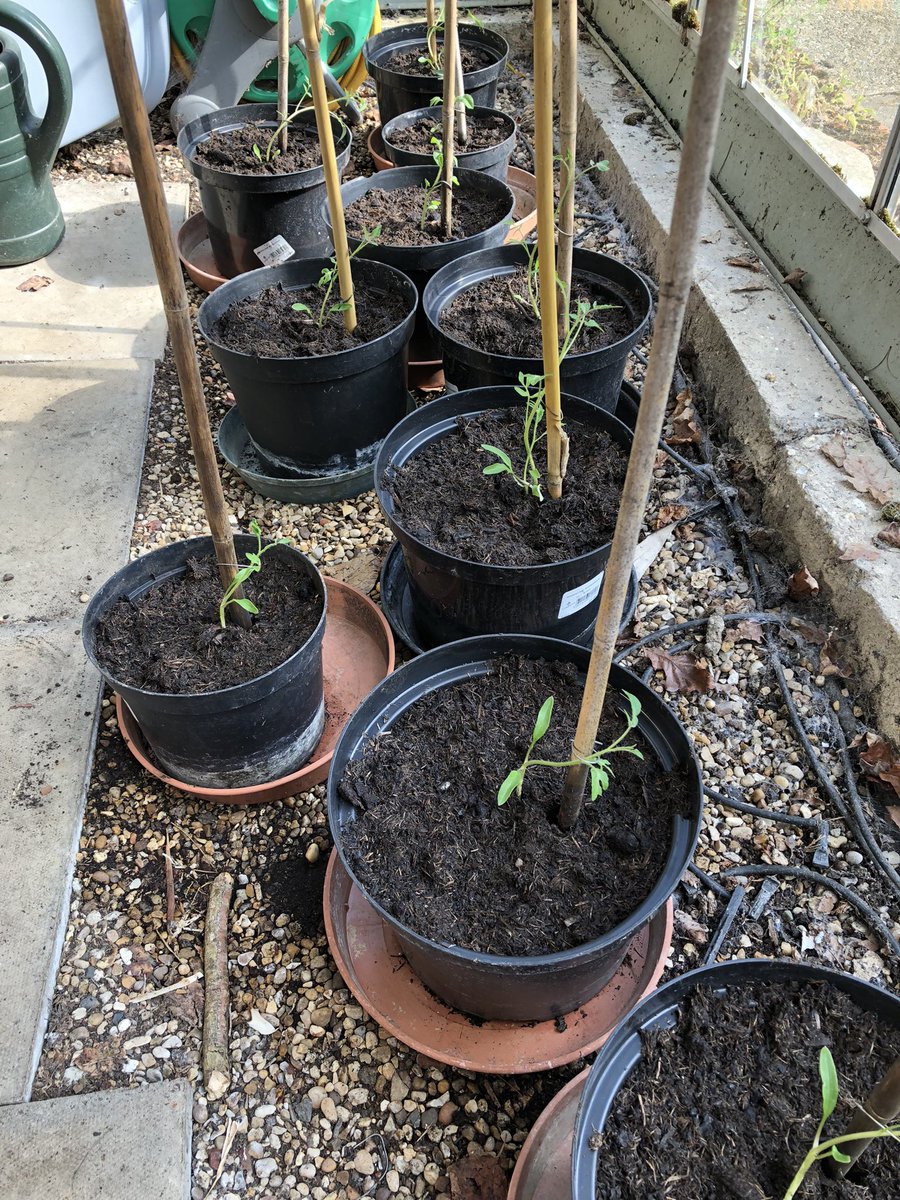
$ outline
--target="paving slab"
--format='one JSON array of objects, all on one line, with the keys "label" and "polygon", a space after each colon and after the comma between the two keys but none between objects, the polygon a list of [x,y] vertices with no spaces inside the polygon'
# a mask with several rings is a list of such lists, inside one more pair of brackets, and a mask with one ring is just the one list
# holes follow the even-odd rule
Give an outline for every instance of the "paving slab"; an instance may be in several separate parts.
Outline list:
[{"label": "paving slab", "polygon": [[191,1087],[185,1080],[50,1100],[0,1109],[0,1195],[5,1200],[152,1200],[189,1200],[190,1188],[191,1134]]},{"label": "paving slab", "polygon": [[[98,358],[160,358],[165,347],[166,325],[134,180],[64,180],[54,184],[66,221],[66,233],[60,245],[45,259],[23,266],[0,270],[0,325],[5,330],[0,358],[10,362],[94,360]],[[173,228],[183,223],[187,212],[189,189],[188,183],[166,183],[165,188]],[[34,291],[18,291],[18,286],[36,275],[49,278],[51,283]]]}]

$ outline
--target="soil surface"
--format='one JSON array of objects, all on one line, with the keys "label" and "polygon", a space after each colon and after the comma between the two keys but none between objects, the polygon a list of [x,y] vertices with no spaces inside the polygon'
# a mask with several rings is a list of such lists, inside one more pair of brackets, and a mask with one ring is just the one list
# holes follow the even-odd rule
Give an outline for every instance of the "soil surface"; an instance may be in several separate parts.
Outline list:
[{"label": "soil surface", "polygon": [[[472,153],[497,146],[509,136],[509,123],[498,113],[486,116],[468,114],[467,123],[468,136],[465,143],[461,143],[458,122],[455,127],[454,145],[458,154]],[[422,117],[413,124],[392,130],[390,137],[391,144],[400,149],[412,152],[431,154],[432,149],[431,140],[433,136],[441,137],[441,108],[437,107],[433,116]],[[459,165],[466,166],[463,159]]]},{"label": "soil surface", "polygon": [[[517,472],[523,470],[524,454],[522,438],[524,407],[458,418],[456,429],[411,458],[394,478],[389,489],[396,505],[396,518],[405,529],[425,543],[467,561],[506,566],[525,566],[564,561],[605,545],[612,537],[627,466],[627,454],[604,432],[573,421],[564,423],[570,438],[570,454],[562,499],[537,501],[507,475],[484,476],[483,468],[498,460],[480,447],[485,443],[507,451]],[[542,478],[546,479],[546,442],[539,443],[535,456]]]},{"label": "soil surface", "polygon": [[[216,339],[232,350],[261,357],[298,358],[319,356],[348,350],[379,338],[400,324],[409,310],[402,297],[357,282],[354,289],[358,326],[349,334],[341,312],[333,312],[325,318],[321,329],[317,322],[325,291],[316,287],[287,291],[280,284],[267,288],[256,296],[246,298],[229,307],[216,322],[213,332]],[[341,302],[337,282],[328,301],[328,307]],[[295,311],[293,304],[306,304],[313,312]]]},{"label": "soil surface", "polygon": [[[487,230],[510,215],[510,206],[505,197],[492,198],[481,192],[469,192],[463,184],[453,188],[452,215],[452,237],[446,237],[442,232],[438,208],[428,212],[423,228],[422,216],[426,195],[424,187],[418,186],[387,191],[380,188],[373,188],[348,206],[345,213],[348,233],[358,239],[367,231],[380,225],[382,232],[378,240],[383,246],[409,246],[430,245],[459,240]],[[439,201],[441,189],[438,185],[433,189],[432,198]]]},{"label": "soil surface", "polygon": [[[587,801],[575,830],[565,834],[554,824],[566,772],[542,767],[529,768],[521,795],[498,807],[496,791],[509,771],[522,763],[540,706],[550,694],[556,699],[550,729],[539,745],[541,758],[564,761],[569,755],[582,695],[583,677],[573,665],[531,660],[509,655],[498,659],[491,673],[447,687],[414,703],[389,730],[379,735],[345,774],[340,793],[358,809],[343,837],[345,853],[368,892],[398,919],[433,940],[499,955],[537,955],[575,947],[597,938],[631,914],[649,894],[661,873],[671,845],[671,815],[687,808],[686,780],[678,774],[664,772],[637,730],[624,743],[644,749],[644,761],[625,753],[613,756],[615,778],[608,792],[595,802]],[[607,746],[621,733],[625,720],[617,713],[602,720],[597,745]]]},{"label": "soil surface", "polygon": [[[424,39],[419,47],[411,49],[398,51],[384,60],[381,65],[392,72],[420,77],[429,76],[437,79],[443,76],[435,72],[429,62],[419,62],[420,59],[428,55]],[[484,69],[496,61],[496,56],[487,50],[480,47],[469,45],[461,40],[460,45],[461,57],[464,75]],[[438,50],[442,51],[443,39],[438,37]]]},{"label": "soil surface", "polygon": [[[704,989],[683,1006],[681,1019],[672,1030],[645,1035],[643,1058],[618,1094],[599,1142],[601,1167],[596,1192],[598,1200],[722,1200],[768,1200],[782,1197],[811,1144],[822,1108],[818,1058],[821,1045],[831,1048],[838,1072],[841,1099],[823,1134],[823,1140],[843,1133],[854,1109],[900,1053],[900,1031],[891,1030],[828,984],[791,983],[728,989],[725,1001]],[[885,1140],[874,1143],[844,1184],[832,1181],[817,1167],[810,1172],[800,1193],[802,1200],[884,1200],[895,1194],[900,1146]]]},{"label": "soil surface", "polygon": [[[321,153],[316,129],[297,125],[289,126],[287,151],[281,152],[275,144],[267,162],[266,154],[275,127],[258,123],[251,123],[234,130],[213,132],[207,139],[197,145],[193,153],[193,160],[218,170],[240,174],[261,176],[289,174],[321,165]],[[254,146],[259,150],[259,157],[254,151]]]},{"label": "soil surface", "polygon": [[132,686],[170,694],[199,694],[233,686],[255,679],[282,663],[308,640],[321,617],[322,605],[312,581],[291,559],[275,550],[265,553],[261,571],[244,584],[245,595],[260,609],[246,632],[230,619],[223,631],[217,615],[223,592],[214,558],[190,559],[186,573],[150,589],[135,603],[122,599],[99,620],[97,632],[97,658],[104,669],[117,679]]},{"label": "soil surface", "polygon": [[[460,293],[440,315],[440,328],[463,344],[515,357],[542,358],[541,326],[529,302],[526,271],[522,269],[514,273],[485,280]],[[636,323],[619,298],[590,283],[576,273],[573,282],[570,310],[574,310],[579,302],[616,305],[610,308],[595,312],[590,319],[597,322],[598,328],[587,327],[579,334],[570,353],[582,353],[601,349],[622,339],[632,332]]]}]

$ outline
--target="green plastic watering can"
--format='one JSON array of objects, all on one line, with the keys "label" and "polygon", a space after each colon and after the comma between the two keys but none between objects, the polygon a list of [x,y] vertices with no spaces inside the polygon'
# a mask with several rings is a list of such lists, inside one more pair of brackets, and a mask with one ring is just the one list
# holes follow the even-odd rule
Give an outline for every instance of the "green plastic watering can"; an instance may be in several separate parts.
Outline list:
[{"label": "green plastic watering can", "polygon": [[[56,247],[64,233],[64,219],[50,179],[50,171],[70,113],[72,98],[71,74],[60,45],[43,21],[12,0],[0,0],[0,267],[27,264],[46,255]],[[35,52],[48,78],[48,104],[45,116],[40,121],[30,109],[27,86],[16,42],[6,31],[10,31]]]}]

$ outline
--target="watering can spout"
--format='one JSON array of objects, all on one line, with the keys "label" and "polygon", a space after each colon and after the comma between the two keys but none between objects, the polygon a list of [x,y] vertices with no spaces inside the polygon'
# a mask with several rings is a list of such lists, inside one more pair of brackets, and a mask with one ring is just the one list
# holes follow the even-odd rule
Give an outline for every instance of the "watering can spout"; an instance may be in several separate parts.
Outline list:
[{"label": "watering can spout", "polygon": [[[59,243],[64,231],[64,219],[50,181],[50,171],[71,109],[72,91],[70,70],[57,40],[43,21],[12,0],[0,0],[0,266],[22,265],[43,257]],[[16,38],[31,46],[46,74],[49,100],[45,117],[38,119],[29,106],[27,86]]]}]

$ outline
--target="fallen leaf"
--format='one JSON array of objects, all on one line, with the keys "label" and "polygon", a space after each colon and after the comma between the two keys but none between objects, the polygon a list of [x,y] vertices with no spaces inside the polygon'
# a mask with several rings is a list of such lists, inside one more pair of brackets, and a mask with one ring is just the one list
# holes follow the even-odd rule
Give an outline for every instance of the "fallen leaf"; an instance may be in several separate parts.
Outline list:
[{"label": "fallen leaf", "polygon": [[668,504],[662,506],[658,513],[656,521],[656,529],[659,530],[677,521],[683,520],[687,515],[689,510],[686,505],[676,504]]},{"label": "fallen leaf", "polygon": [[877,533],[876,539],[893,548],[900,548],[900,522],[894,521],[887,525]]},{"label": "fallen leaf", "polygon": [[846,664],[845,651],[843,645],[839,645],[830,635],[827,641],[821,648],[819,662],[819,673],[824,676],[837,676],[844,679],[849,678],[853,673],[851,668]]},{"label": "fallen leaf", "polygon": [[647,649],[642,652],[650,662],[654,669],[662,672],[667,690],[682,693],[696,692],[703,693],[717,689],[717,685],[709,669],[700,665],[692,654],[688,653],[673,655],[662,649]]},{"label": "fallen leaf", "polygon": [[33,275],[18,285],[16,290],[20,292],[35,292],[51,285],[54,281],[51,277],[40,275]]},{"label": "fallen leaf", "polygon": [[252,1009],[251,1017],[248,1023],[249,1027],[264,1035],[272,1035],[276,1030],[277,1026],[273,1024],[256,1009]]},{"label": "fallen leaf", "polygon": [[840,556],[839,561],[874,561],[880,558],[879,551],[872,546],[862,543],[851,543]]},{"label": "fallen leaf", "polygon": [[842,468],[854,489],[862,494],[867,494],[879,504],[885,504],[890,500],[895,484],[894,473],[886,462],[876,465],[859,455],[847,458]]},{"label": "fallen leaf", "polygon": [[868,731],[865,736],[867,749],[859,754],[859,760],[865,774],[871,778],[876,778],[894,791],[900,797],[900,757],[883,738]]},{"label": "fallen leaf", "polygon": [[820,626],[814,625],[798,619],[793,619],[791,623],[792,628],[796,629],[806,641],[813,644],[822,645],[828,640],[828,631]]},{"label": "fallen leaf", "polygon": [[738,256],[730,257],[725,260],[727,264],[736,267],[747,269],[757,273],[762,269],[759,260],[755,256],[749,255],[745,256]]},{"label": "fallen leaf", "polygon": [[792,287],[797,287],[807,273],[806,269],[796,268],[782,278],[782,283]]},{"label": "fallen leaf", "polygon": [[448,1170],[452,1200],[505,1200],[508,1186],[507,1177],[495,1155],[483,1154],[481,1155],[469,1155],[452,1164]]},{"label": "fallen leaf", "polygon": [[751,283],[730,289],[734,293],[742,293],[761,292],[769,290],[768,285],[760,283]]},{"label": "fallen leaf", "polygon": [[108,173],[113,175],[129,177],[133,177],[133,170],[131,160],[129,156],[125,154],[119,154],[113,156],[110,160],[108,167]]},{"label": "fallen leaf", "polygon": [[796,599],[812,595],[817,595],[819,591],[819,586],[818,582],[804,565],[789,578],[787,586],[788,593],[791,598]]},{"label": "fallen leaf", "polygon": [[747,640],[758,643],[762,642],[764,637],[762,625],[758,622],[750,620],[746,620],[738,623],[734,631],[734,636],[736,640]]},{"label": "fallen leaf", "polygon": [[638,578],[642,579],[676,529],[674,523],[660,529],[644,538],[639,544],[633,562],[633,568]]},{"label": "fallen leaf", "polygon": [[676,909],[674,915],[674,924],[678,931],[696,945],[705,945],[708,941],[708,927],[699,922],[687,912]]},{"label": "fallen leaf", "polygon": [[842,438],[839,436],[835,436],[821,447],[822,453],[833,463],[839,467],[843,467],[847,457],[847,450]]},{"label": "fallen leaf", "polygon": [[671,432],[665,440],[671,444],[683,444],[698,443],[701,439],[701,433],[696,421],[696,414],[692,401],[692,392],[689,386],[676,395],[675,406],[671,421]]},{"label": "fallen leaf", "polygon": [[886,811],[891,820],[900,828],[900,806],[887,806]]},{"label": "fallen leaf", "polygon": [[328,574],[366,594],[371,592],[378,580],[384,555],[368,547],[356,553],[351,559],[329,567]]}]

